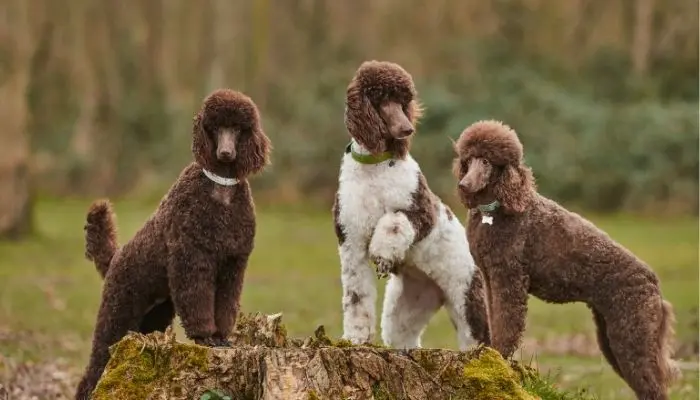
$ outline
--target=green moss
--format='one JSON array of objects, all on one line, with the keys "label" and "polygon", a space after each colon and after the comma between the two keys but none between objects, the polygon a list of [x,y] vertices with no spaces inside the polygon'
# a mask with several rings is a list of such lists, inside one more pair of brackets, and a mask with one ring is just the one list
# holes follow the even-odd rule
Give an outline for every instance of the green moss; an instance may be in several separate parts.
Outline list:
[{"label": "green moss", "polygon": [[479,352],[477,357],[467,362],[463,369],[463,385],[459,390],[459,394],[458,398],[470,399],[481,398],[487,399],[518,400],[535,400],[535,397],[526,392],[522,387],[520,375],[505,361],[497,351],[487,347],[483,347]]},{"label": "green moss", "polygon": [[418,363],[425,371],[432,375],[438,372],[438,367],[434,361],[435,358],[430,356],[430,349],[420,349],[418,350],[414,350],[411,355],[414,361]]},{"label": "green moss", "polygon": [[375,382],[372,386],[372,391],[374,400],[393,400],[395,399],[383,385],[382,386],[380,382]]},{"label": "green moss", "polygon": [[355,346],[349,340],[345,339],[340,339],[331,344],[335,347],[342,348],[347,348]]},{"label": "green moss", "polygon": [[308,393],[308,395],[307,400],[320,400],[320,399],[314,390],[310,390]]},{"label": "green moss", "polygon": [[[93,400],[110,399],[116,400],[146,398],[160,382],[168,381],[179,371],[183,369],[198,369],[205,372],[208,364],[207,360],[208,352],[207,348],[174,342],[162,345],[148,345],[145,341],[150,339],[143,335],[131,333],[110,348],[111,358],[93,394]],[[174,387],[170,390],[178,391],[178,387]]]},{"label": "green moss", "polygon": [[547,375],[545,376],[538,374],[533,368],[525,367],[533,372],[523,379],[523,386],[526,391],[531,394],[542,400],[595,400],[596,397],[587,392],[585,389],[580,389],[574,392],[564,391],[558,388],[555,383],[555,377]]}]

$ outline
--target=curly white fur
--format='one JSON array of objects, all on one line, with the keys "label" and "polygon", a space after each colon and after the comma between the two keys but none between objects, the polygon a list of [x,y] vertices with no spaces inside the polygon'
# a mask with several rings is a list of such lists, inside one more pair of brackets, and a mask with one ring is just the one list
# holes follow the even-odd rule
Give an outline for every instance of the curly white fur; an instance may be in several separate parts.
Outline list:
[{"label": "curly white fur", "polygon": [[476,267],[470,253],[464,228],[442,202],[438,205],[436,222],[429,234],[421,240],[414,243],[416,232],[406,215],[399,210],[410,209],[413,200],[412,195],[418,188],[421,171],[417,163],[410,155],[402,160],[394,160],[370,165],[357,163],[347,152],[342,161],[339,180],[338,203],[338,221],[346,238],[339,247],[343,292],[343,337],[354,343],[373,341],[376,322],[375,306],[376,300],[375,272],[370,265],[370,259],[378,257],[402,263],[400,269],[390,277],[386,288],[381,321],[382,337],[385,345],[400,348],[420,348],[420,338],[431,317],[444,305],[457,330],[459,349],[465,349],[475,342],[466,319],[465,296],[469,288]]},{"label": "curly white fur", "polygon": [[412,225],[404,213],[400,212],[394,212],[386,214],[380,218],[374,231],[369,247],[370,257],[378,257],[395,262],[401,262],[403,261],[410,246],[413,243],[416,233]]}]

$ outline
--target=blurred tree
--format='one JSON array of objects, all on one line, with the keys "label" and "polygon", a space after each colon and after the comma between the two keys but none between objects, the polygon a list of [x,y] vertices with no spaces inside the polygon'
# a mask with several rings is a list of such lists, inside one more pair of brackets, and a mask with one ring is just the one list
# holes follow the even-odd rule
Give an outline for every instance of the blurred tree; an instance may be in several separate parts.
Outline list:
[{"label": "blurred tree", "polygon": [[[698,55],[698,2],[686,0],[569,0],[496,0],[489,2],[454,0],[359,0],[348,2],[327,0],[253,1],[201,0],[100,1],[90,0],[7,0],[0,2],[1,22],[2,115],[12,116],[1,135],[13,138],[0,143],[4,171],[12,171],[13,180],[27,156],[11,148],[26,147],[26,129],[32,139],[32,174],[41,190],[54,195],[117,195],[145,188],[159,193],[188,160],[190,121],[204,95],[216,87],[230,87],[247,93],[257,102],[275,148],[272,167],[254,182],[277,191],[276,199],[304,199],[333,192],[337,183],[337,152],[348,138],[343,126],[343,100],[349,78],[363,60],[380,59],[401,63],[413,76],[427,110],[414,151],[436,192],[454,192],[448,164],[452,154],[447,136],[454,137],[468,124],[482,118],[500,118],[521,131],[544,193],[594,209],[643,209],[667,202],[696,210],[698,152],[687,152],[668,163],[658,149],[697,149]],[[36,43],[43,14],[52,18],[53,30]],[[611,138],[636,151],[615,153]],[[613,173],[590,174],[604,165]],[[23,101],[28,84],[29,109]],[[668,188],[661,177],[676,183]],[[0,185],[11,185],[5,177]]]},{"label": "blurred tree", "polygon": [[31,10],[29,3],[22,0],[6,0],[0,7],[0,52],[3,56],[0,65],[0,120],[2,124],[0,131],[0,238],[18,239],[31,231],[31,194],[29,178],[30,162],[30,140],[27,133],[27,126],[30,116],[28,111],[27,94],[30,83],[32,62],[40,33],[40,29],[45,27],[42,22],[41,10]]}]

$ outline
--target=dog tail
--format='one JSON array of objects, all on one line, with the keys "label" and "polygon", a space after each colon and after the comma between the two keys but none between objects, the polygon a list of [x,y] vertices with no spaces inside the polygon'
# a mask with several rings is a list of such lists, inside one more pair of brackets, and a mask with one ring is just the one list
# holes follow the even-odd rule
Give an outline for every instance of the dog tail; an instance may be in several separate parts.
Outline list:
[{"label": "dog tail", "polygon": [[672,359],[673,347],[673,341],[675,334],[674,326],[675,322],[675,317],[672,305],[667,300],[662,300],[662,317],[659,335],[659,364],[662,370],[664,381],[668,383],[672,382],[680,377],[680,370],[676,362]]},{"label": "dog tail", "polygon": [[98,200],[91,205],[88,212],[86,224],[84,228],[85,232],[85,255],[87,259],[94,262],[97,270],[103,279],[109,268],[112,259],[118,248],[117,239],[117,231],[115,223],[115,215],[109,200]]}]

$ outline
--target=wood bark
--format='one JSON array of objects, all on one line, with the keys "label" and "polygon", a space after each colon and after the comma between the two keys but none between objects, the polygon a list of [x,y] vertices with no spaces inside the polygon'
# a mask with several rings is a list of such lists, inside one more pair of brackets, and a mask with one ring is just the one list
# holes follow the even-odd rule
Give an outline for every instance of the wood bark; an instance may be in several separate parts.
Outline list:
[{"label": "wood bark", "polygon": [[535,399],[524,391],[520,383],[527,372],[524,368],[514,368],[492,349],[479,346],[464,352],[441,349],[417,349],[406,351],[370,346],[353,346],[344,341],[332,342],[320,326],[313,336],[304,340],[288,339],[279,314],[274,316],[253,315],[238,322],[231,348],[209,348],[177,342],[171,329],[166,332],[147,335],[131,333],[111,348],[112,357],[93,395],[94,400],[135,398],[146,399],[276,399],[299,400],[322,399],[495,399]]}]

